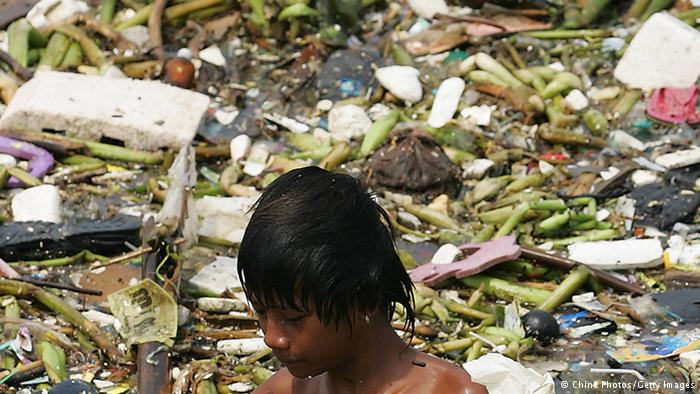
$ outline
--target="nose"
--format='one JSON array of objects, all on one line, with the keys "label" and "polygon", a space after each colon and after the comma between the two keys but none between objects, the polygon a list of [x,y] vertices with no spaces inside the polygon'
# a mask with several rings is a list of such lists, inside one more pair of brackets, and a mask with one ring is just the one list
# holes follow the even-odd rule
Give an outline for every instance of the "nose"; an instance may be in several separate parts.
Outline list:
[{"label": "nose", "polygon": [[263,328],[261,327],[264,333],[264,343],[273,350],[285,350],[289,348],[290,340],[289,336],[285,332],[285,324],[278,319],[272,318],[267,318]]}]

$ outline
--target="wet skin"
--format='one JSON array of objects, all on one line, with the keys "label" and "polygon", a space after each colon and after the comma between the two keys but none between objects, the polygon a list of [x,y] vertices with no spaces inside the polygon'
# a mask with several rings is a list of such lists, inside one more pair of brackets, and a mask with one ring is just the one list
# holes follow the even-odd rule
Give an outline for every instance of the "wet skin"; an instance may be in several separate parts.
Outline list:
[{"label": "wet skin", "polygon": [[319,393],[342,394],[391,394],[405,393],[420,394],[471,393],[475,394],[488,393],[484,387],[472,382],[466,371],[448,362],[406,346],[405,342],[397,335],[386,318],[377,313],[369,314],[370,322],[366,322],[362,313],[356,313],[351,330],[347,323],[324,325],[314,312],[277,308],[265,308],[253,302],[260,325],[265,334],[265,343],[273,350],[274,354],[286,367],[275,374],[257,389],[253,394],[315,394]]}]

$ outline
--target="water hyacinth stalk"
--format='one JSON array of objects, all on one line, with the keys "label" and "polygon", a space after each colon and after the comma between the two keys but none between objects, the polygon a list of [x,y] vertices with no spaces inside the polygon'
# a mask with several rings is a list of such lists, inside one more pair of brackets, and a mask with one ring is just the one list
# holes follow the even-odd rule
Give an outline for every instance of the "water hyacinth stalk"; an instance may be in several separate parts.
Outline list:
[{"label": "water hyacinth stalk", "polygon": [[262,30],[267,27],[268,23],[265,17],[264,10],[264,0],[247,0],[248,4],[251,8],[252,12],[250,16],[250,21],[255,25]]},{"label": "water hyacinth stalk", "polygon": [[67,379],[67,376],[65,354],[63,349],[46,341],[39,342],[39,351],[47,374],[53,383],[57,384]]},{"label": "water hyacinth stalk", "polygon": [[493,239],[499,238],[503,236],[509,235],[522,220],[530,209],[529,204],[521,204],[514,212],[512,216],[507,220],[494,236]]},{"label": "water hyacinth stalk", "polygon": [[568,223],[571,218],[570,212],[566,210],[565,212],[553,215],[537,224],[537,230],[541,232],[551,232],[555,231],[559,229]]},{"label": "water hyacinth stalk", "polygon": [[538,305],[538,309],[548,312],[551,312],[565,302],[569,300],[574,293],[587,281],[592,271],[586,265],[580,265],[569,273],[565,279],[561,283],[551,294],[545,301]]},{"label": "water hyacinth stalk", "polygon": [[487,200],[496,195],[514,178],[509,175],[493,178],[487,178],[480,181],[468,195],[464,199],[465,204],[475,204],[483,200]]},{"label": "water hyacinth stalk", "polygon": [[65,35],[56,31],[50,38],[47,46],[46,51],[39,61],[39,66],[45,66],[54,69],[60,66],[70,44],[70,39]]},{"label": "water hyacinth stalk", "polygon": [[7,31],[8,35],[8,45],[9,47],[8,52],[12,58],[19,63],[22,67],[28,67],[29,37],[29,33],[32,27],[28,21],[24,18],[20,18],[14,22],[9,26]]},{"label": "water hyacinth stalk", "polygon": [[399,111],[393,109],[393,111],[374,122],[364,137],[360,149],[360,153],[362,156],[366,156],[373,152],[381,145],[398,121],[399,117]]},{"label": "water hyacinth stalk", "polygon": [[319,15],[318,11],[314,9],[303,3],[296,3],[287,6],[279,13],[278,18],[280,20],[284,20],[308,16],[316,17]]},{"label": "water hyacinth stalk", "polygon": [[587,38],[595,38],[606,37],[612,35],[612,31],[601,29],[582,29],[580,30],[553,30],[533,31],[522,33],[528,36],[539,39],[564,39]]},{"label": "water hyacinth stalk", "polygon": [[511,183],[506,186],[505,191],[507,194],[517,193],[531,187],[539,186],[546,180],[547,176],[538,172],[531,174],[526,176],[515,180]]},{"label": "water hyacinth stalk", "polygon": [[603,136],[606,136],[608,132],[608,122],[605,116],[599,111],[595,109],[590,109],[586,111],[582,117],[582,119],[587,128],[596,134]]},{"label": "water hyacinth stalk", "polygon": [[425,206],[413,204],[402,204],[401,206],[408,212],[416,216],[423,221],[438,227],[461,231],[461,229],[459,225],[447,215],[437,210]]},{"label": "water hyacinth stalk", "polygon": [[79,43],[72,41],[69,45],[62,61],[59,67],[62,70],[70,68],[80,66],[83,62],[83,53]]},{"label": "water hyacinth stalk", "polygon": [[114,15],[116,4],[116,0],[103,0],[100,11],[100,20],[105,23],[111,24]]},{"label": "water hyacinth stalk", "polygon": [[481,69],[495,75],[499,79],[505,82],[508,86],[513,88],[523,86],[523,82],[518,79],[509,72],[505,67],[492,57],[486,53],[480,52],[475,55],[476,61],[476,65]]},{"label": "water hyacinth stalk", "polygon": [[611,0],[588,0],[585,7],[584,7],[579,16],[579,17],[574,20],[566,22],[564,26],[568,28],[574,28],[586,26],[595,20],[605,7],[609,4]]},{"label": "water hyacinth stalk", "polygon": [[648,6],[651,0],[635,0],[623,17],[624,20],[635,19],[642,15]]},{"label": "water hyacinth stalk", "polygon": [[468,79],[475,82],[495,85],[503,87],[509,87],[508,83],[502,80],[495,75],[486,71],[479,70],[470,71],[467,75]]},{"label": "water hyacinth stalk", "polygon": [[649,4],[641,17],[642,20],[646,20],[651,17],[655,13],[661,11],[670,6],[675,0],[652,0]]},{"label": "water hyacinth stalk", "polygon": [[81,29],[72,25],[64,25],[64,26],[57,28],[56,31],[64,34],[79,43],[82,50],[91,64],[99,68],[103,66],[106,62],[105,56],[102,51],[92,39]]},{"label": "water hyacinth stalk", "polygon": [[332,171],[343,163],[348,160],[352,152],[350,145],[346,142],[338,142],[332,149],[329,154],[322,159],[319,163],[319,167],[323,168],[329,171]]},{"label": "water hyacinth stalk", "polygon": [[560,72],[554,76],[552,80],[541,93],[542,99],[549,99],[573,89],[582,89],[583,85],[579,77],[573,73],[567,72]]},{"label": "water hyacinth stalk", "polygon": [[459,279],[462,283],[471,288],[481,288],[483,284],[483,292],[489,295],[508,300],[512,300],[517,299],[523,302],[538,305],[548,299],[551,294],[550,291],[518,285],[504,280],[484,275],[475,275]]},{"label": "water hyacinth stalk", "polygon": [[516,76],[525,83],[530,85],[538,91],[542,91],[546,87],[546,83],[543,78],[539,75],[528,69],[519,69],[514,72],[515,76]]}]

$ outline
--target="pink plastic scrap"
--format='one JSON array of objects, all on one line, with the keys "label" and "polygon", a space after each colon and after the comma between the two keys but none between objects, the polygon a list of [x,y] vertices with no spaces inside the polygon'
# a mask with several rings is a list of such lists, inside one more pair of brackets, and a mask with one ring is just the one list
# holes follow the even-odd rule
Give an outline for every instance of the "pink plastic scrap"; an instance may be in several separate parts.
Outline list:
[{"label": "pink plastic scrap", "polygon": [[517,258],[521,252],[520,247],[516,244],[516,240],[514,236],[505,236],[492,241],[481,243],[470,243],[464,244],[458,247],[461,251],[474,251],[474,253],[463,259],[449,264],[439,264],[429,263],[418,267],[410,272],[411,279],[415,282],[421,282],[431,286],[436,285],[452,277],[458,278],[462,278],[479,273],[497,264]]},{"label": "pink plastic scrap", "polygon": [[695,124],[700,123],[700,114],[697,110],[696,105],[698,98],[699,91],[697,85],[692,86],[684,89],[672,88],[661,88],[656,90],[653,94],[647,105],[647,114],[651,117],[660,121],[676,124],[680,124],[686,122],[689,124]]}]

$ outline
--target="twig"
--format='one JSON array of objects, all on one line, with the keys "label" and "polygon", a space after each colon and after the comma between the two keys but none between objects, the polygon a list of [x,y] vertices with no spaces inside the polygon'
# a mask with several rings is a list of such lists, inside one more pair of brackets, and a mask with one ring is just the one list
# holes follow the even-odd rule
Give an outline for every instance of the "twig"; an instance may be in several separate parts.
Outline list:
[{"label": "twig", "polygon": [[33,77],[33,73],[29,70],[22,66],[16,61],[6,52],[0,48],[0,61],[7,64],[8,66],[12,68],[12,71],[23,80],[26,81]]},{"label": "twig", "polygon": [[44,287],[54,288],[79,293],[100,296],[104,293],[102,291],[84,288],[53,282],[34,279],[23,277],[13,279],[15,280],[28,283],[39,286]]},{"label": "twig", "polygon": [[157,57],[161,62],[165,62],[165,53],[163,47],[162,30],[161,32],[162,24],[162,16],[167,4],[167,0],[155,0],[153,4],[154,4],[148,19],[148,26],[151,44],[154,48],[154,51]]}]

